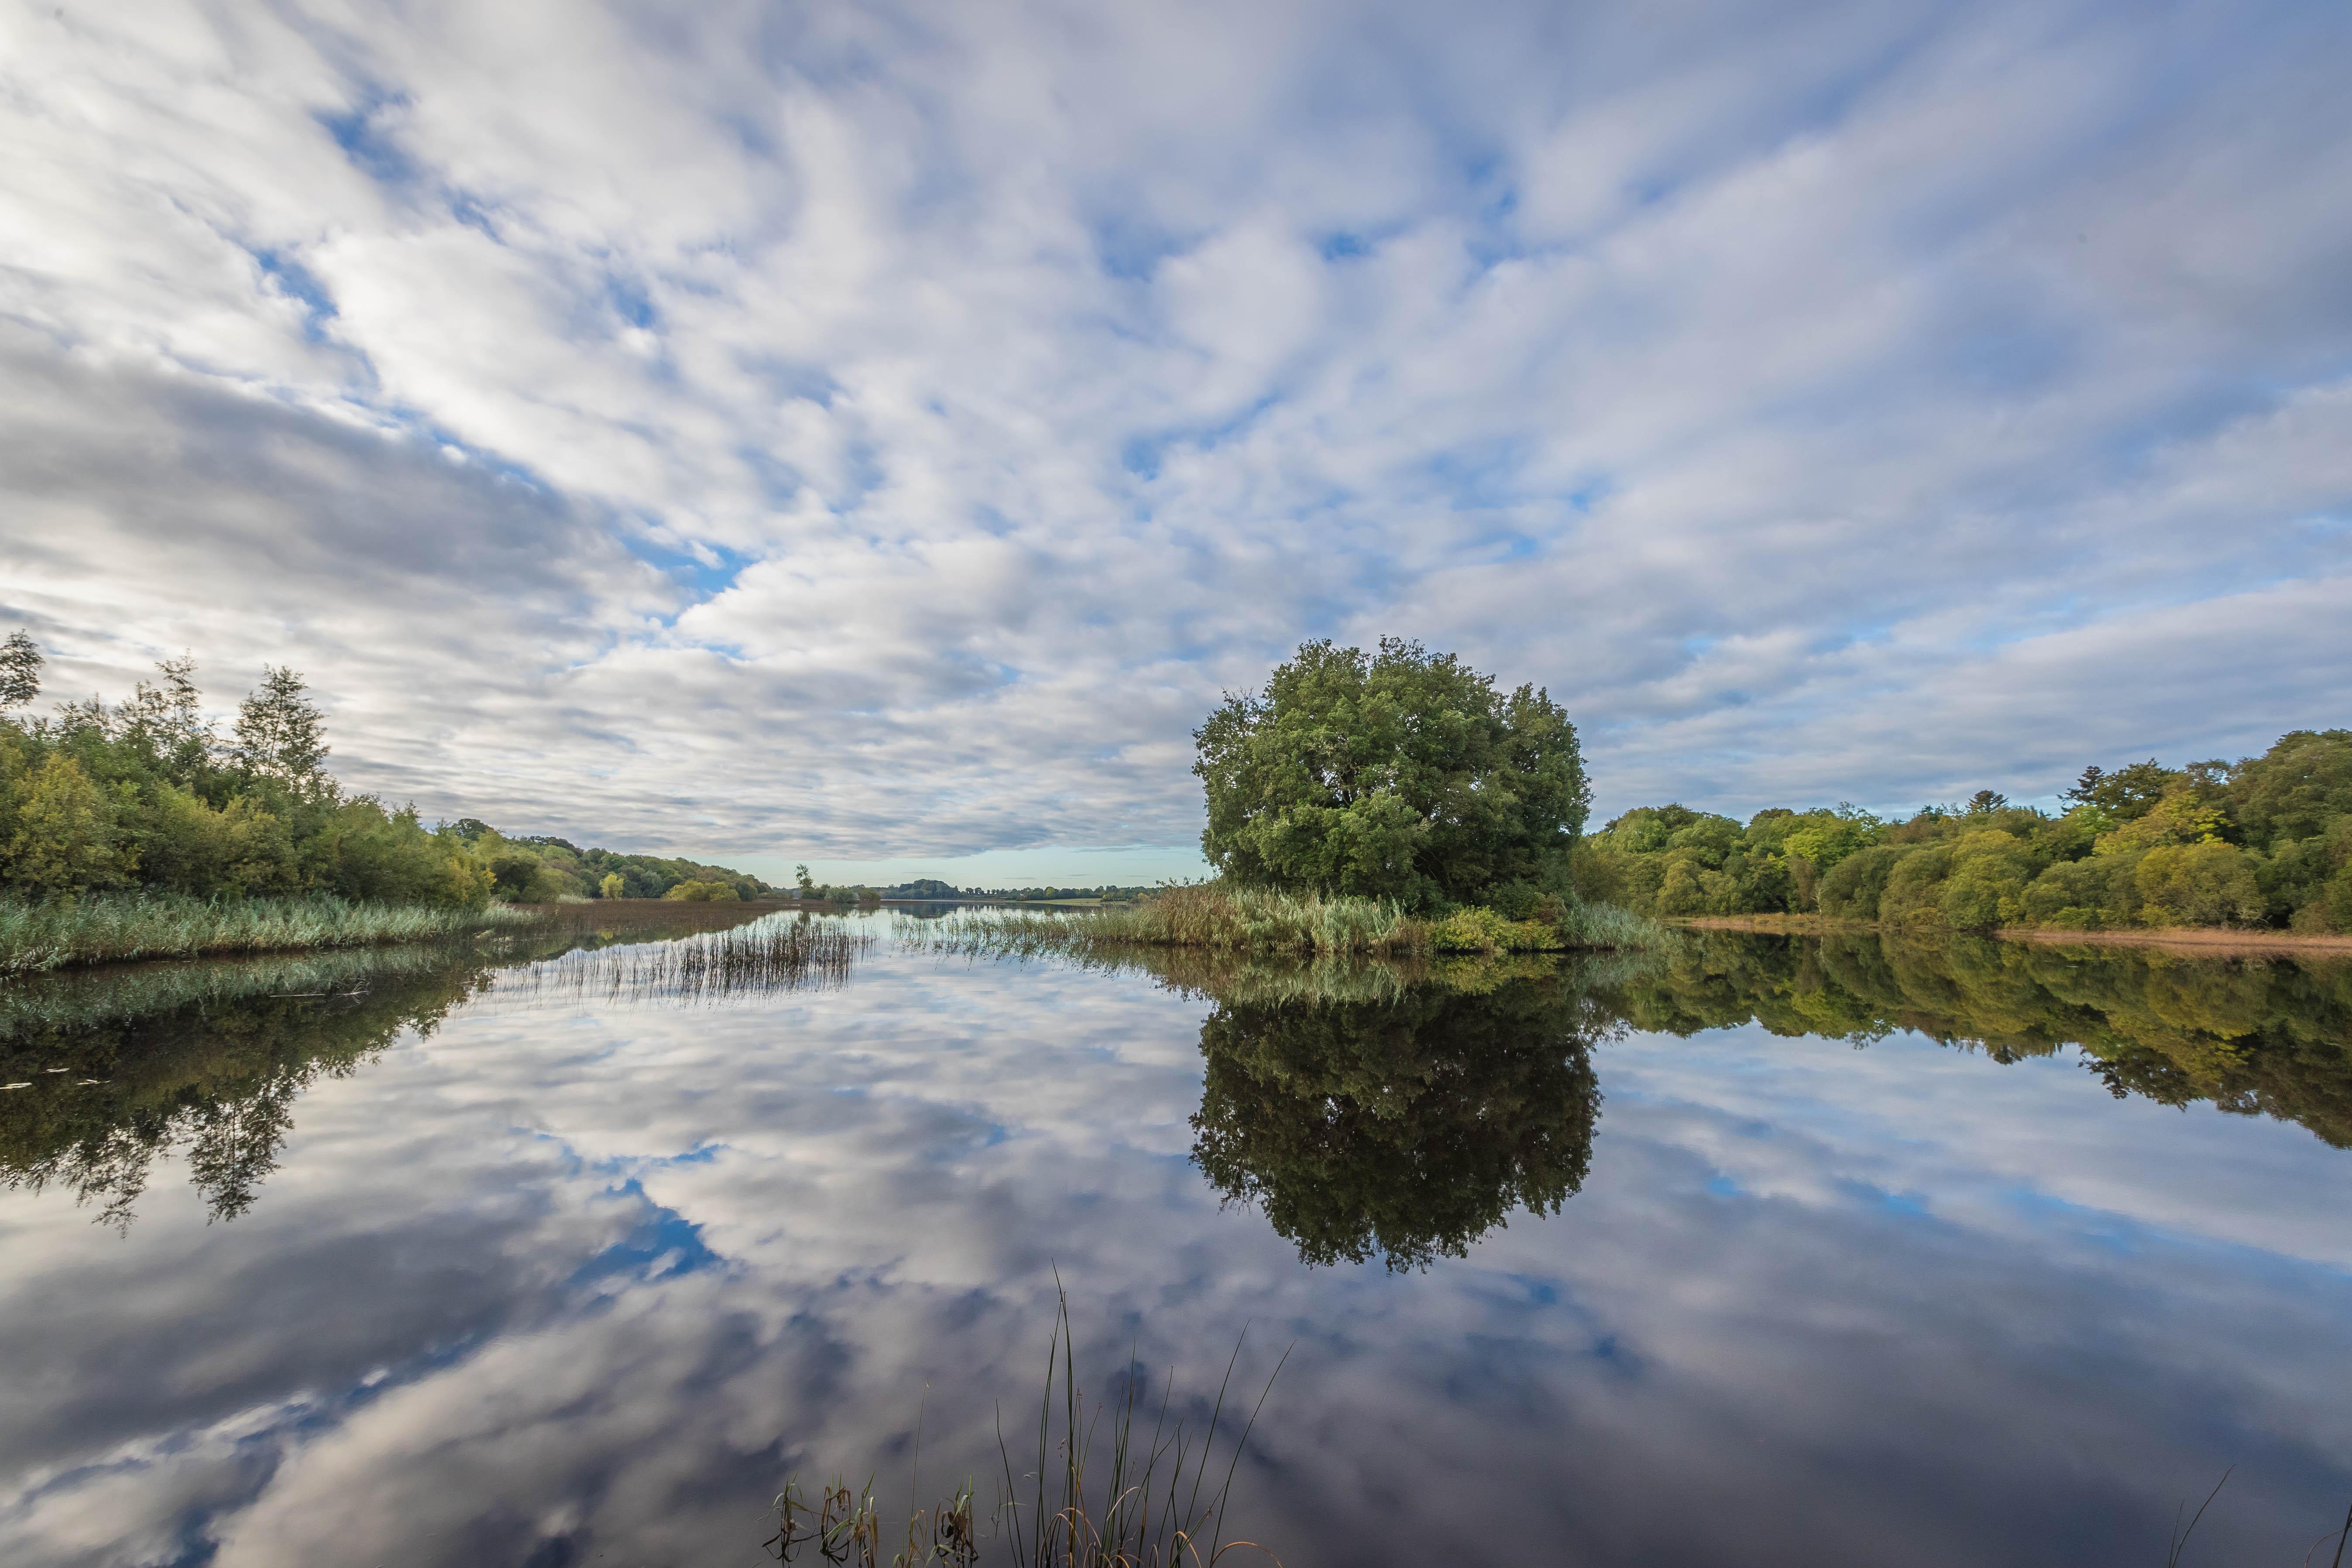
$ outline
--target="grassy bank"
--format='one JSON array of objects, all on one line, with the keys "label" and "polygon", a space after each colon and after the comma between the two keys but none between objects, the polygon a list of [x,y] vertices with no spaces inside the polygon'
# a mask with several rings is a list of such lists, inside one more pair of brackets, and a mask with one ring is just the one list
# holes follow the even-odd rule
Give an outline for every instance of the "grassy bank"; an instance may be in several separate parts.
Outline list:
[{"label": "grassy bank", "polygon": [[443,939],[530,923],[535,917],[504,905],[478,910],[415,904],[347,900],[329,896],[212,900],[163,892],[92,894],[38,902],[0,899],[0,975],[22,975],[66,967],[112,962],[290,952]]},{"label": "grassy bank", "polygon": [[938,928],[930,936],[913,931],[917,943],[948,951],[1019,953],[1146,947],[1191,948],[1223,953],[1416,960],[1454,954],[1636,950],[1655,947],[1672,939],[1662,925],[1606,904],[1570,906],[1551,920],[1507,921],[1491,910],[1472,906],[1443,919],[1416,919],[1393,903],[1360,898],[1291,894],[1212,883],[1169,889],[1138,904],[1070,915],[1002,909],[973,910],[928,925]]}]

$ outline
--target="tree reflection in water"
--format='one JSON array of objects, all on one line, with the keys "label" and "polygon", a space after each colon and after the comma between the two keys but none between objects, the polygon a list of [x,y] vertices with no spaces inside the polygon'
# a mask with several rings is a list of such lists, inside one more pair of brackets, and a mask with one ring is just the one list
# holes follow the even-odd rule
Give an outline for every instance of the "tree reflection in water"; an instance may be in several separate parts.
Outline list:
[{"label": "tree reflection in water", "polygon": [[[1214,1004],[1201,1036],[1206,1070],[1193,1154],[1226,1197],[1256,1205],[1312,1264],[1381,1258],[1401,1270],[1461,1253],[1517,1207],[1552,1214],[1583,1182],[1600,1104],[1591,1047],[1624,1027],[1678,1035],[1753,1022],[1773,1033],[1869,1043],[1905,1029],[2004,1064],[2074,1047],[2115,1094],[2295,1121],[2335,1147],[2352,1148],[2352,964],[2004,942],[1982,938],[1787,937],[1706,931],[1646,962],[1528,958],[1412,970],[1364,964],[1256,965],[1172,949],[1083,959],[1086,967],[1142,971]],[[577,953],[519,978],[518,996],[631,999],[637,959],[597,966],[593,952],[668,934],[641,920],[625,929],[569,931],[485,951],[422,948],[229,963],[135,966],[0,985],[0,1082],[30,1086],[0,1093],[0,1188],[62,1186],[126,1226],[159,1156],[181,1151],[214,1218],[243,1214],[277,1163],[301,1093],[321,1077],[348,1075],[409,1028],[423,1033],[493,985],[493,972]],[[761,965],[694,987],[690,1001],[841,981],[846,965],[782,974]]]},{"label": "tree reflection in water", "polygon": [[1612,1005],[1635,1029],[1682,1035],[1754,1021],[1778,1036],[1824,1036],[1863,1045],[1907,1029],[2004,1064],[2053,1054],[2070,1044],[2118,1098],[2135,1094],[2176,1107],[2204,1100],[2231,1113],[2266,1115],[2302,1125],[2336,1148],[2352,1148],[2352,963],[2179,955],[2159,950],[2014,942],[1966,935],[1925,939],[1868,933],[1811,939],[1700,931],[1649,973],[1609,988]]},{"label": "tree reflection in water", "polygon": [[1206,1073],[1202,1107],[1193,1118],[1195,1162],[1229,1200],[1255,1204],[1311,1265],[1383,1258],[1393,1271],[1425,1267],[1438,1255],[1458,1256],[1516,1208],[1554,1214],[1586,1177],[1601,1099],[1591,1058],[1592,1037],[1606,1025],[1585,996],[1555,973],[1467,987],[1428,979],[1385,1001],[1223,1000],[1201,1030]]},{"label": "tree reflection in water", "polygon": [[[115,966],[0,984],[0,1083],[21,1086],[0,1093],[0,1190],[62,1188],[99,1206],[98,1221],[127,1231],[157,1159],[181,1152],[212,1219],[232,1220],[250,1208],[292,1130],[294,1102],[318,1079],[348,1076],[408,1030],[428,1036],[449,1013],[491,989],[495,971],[521,970],[521,994],[559,999],[652,997],[696,1002],[840,982],[858,944],[824,943],[835,922],[820,921],[814,963],[800,937],[808,919],[686,908],[644,911],[472,945],[423,945],[246,960]],[[730,928],[755,927],[742,942]]]},{"label": "tree reflection in water", "polygon": [[275,1169],[300,1094],[321,1077],[346,1077],[409,1027],[425,1033],[483,985],[488,965],[424,949],[229,964],[179,964],[39,982],[46,990],[13,994],[0,1015],[0,1075],[31,1087],[0,1095],[0,1187],[62,1188],[100,1207],[99,1221],[127,1230],[156,1160],[180,1150],[212,1218],[233,1219],[252,1206],[259,1184]]}]

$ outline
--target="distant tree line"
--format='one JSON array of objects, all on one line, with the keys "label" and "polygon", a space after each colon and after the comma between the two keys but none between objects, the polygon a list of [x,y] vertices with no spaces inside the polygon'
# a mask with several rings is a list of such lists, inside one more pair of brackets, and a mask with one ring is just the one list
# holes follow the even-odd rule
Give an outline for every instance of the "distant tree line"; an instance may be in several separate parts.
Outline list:
[{"label": "distant tree line", "polygon": [[768,883],[749,874],[686,859],[629,854],[596,847],[582,847],[564,838],[544,836],[505,837],[478,819],[463,818],[448,826],[491,870],[498,896],[513,901],[543,902],[579,898],[668,899],[698,901],[755,900],[774,891]]},{"label": "distant tree line", "polygon": [[2282,928],[2311,932],[2352,932],[2352,730],[2289,732],[2260,757],[2168,767],[2152,759],[2117,769],[2084,768],[2058,815],[2012,805],[1991,790],[1894,822],[1853,807],[1762,810],[1744,823],[1674,804],[1623,814],[1580,844],[1572,863],[1580,893],[1663,917],[1801,912],[1889,925],[2087,930],[2174,926]]},{"label": "distant tree line", "polygon": [[795,866],[799,897],[804,900],[833,903],[878,903],[881,900],[988,900],[1008,901],[1037,901],[1097,900],[1106,902],[1134,902],[1154,890],[1145,886],[1125,887],[1107,884],[1092,887],[961,888],[938,879],[920,879],[880,888],[861,884],[842,886],[817,883],[805,865]]},{"label": "distant tree line", "polygon": [[121,889],[153,889],[211,898],[321,893],[350,899],[478,907],[494,897],[526,902],[574,898],[666,896],[755,898],[771,890],[755,877],[693,862],[580,848],[561,838],[507,837],[473,818],[427,828],[413,806],[392,808],[373,795],[347,793],[328,772],[324,717],[294,669],[272,668],[239,708],[231,733],[224,738],[202,714],[192,658],[169,659],[124,702],[69,701],[43,720],[21,712],[39,694],[42,655],[21,630],[0,643],[0,891],[36,898]]}]

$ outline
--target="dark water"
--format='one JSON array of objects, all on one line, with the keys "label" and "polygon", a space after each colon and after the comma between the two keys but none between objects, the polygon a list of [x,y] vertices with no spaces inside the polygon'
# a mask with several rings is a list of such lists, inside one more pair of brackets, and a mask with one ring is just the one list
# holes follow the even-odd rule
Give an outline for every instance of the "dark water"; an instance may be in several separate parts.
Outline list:
[{"label": "dark water", "polygon": [[1711,936],[1652,972],[1528,964],[1438,976],[1178,973],[946,960],[882,942],[842,984],[676,998],[612,984],[614,950],[521,964],[423,954],[100,976],[1,994],[0,1101],[0,1560],[12,1564],[753,1564],[786,1472],[869,1474],[903,1497],[919,1409],[925,1491],[997,1470],[992,1407],[1034,1411],[1059,1273],[1097,1384],[1129,1360],[1207,1393],[1245,1327],[1240,1376],[1258,1380],[1293,1346],[1238,1477],[1229,1521],[1291,1563],[2162,1564],[2177,1507],[2231,1474],[2182,1562],[2293,1566],[2352,1504],[2352,971],[1961,943],[1930,947]]}]

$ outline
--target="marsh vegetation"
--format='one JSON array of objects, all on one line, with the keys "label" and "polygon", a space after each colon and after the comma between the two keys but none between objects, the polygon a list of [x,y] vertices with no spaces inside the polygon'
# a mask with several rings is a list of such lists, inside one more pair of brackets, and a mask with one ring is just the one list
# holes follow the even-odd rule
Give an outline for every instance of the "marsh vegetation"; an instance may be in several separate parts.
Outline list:
[{"label": "marsh vegetation", "polygon": [[[1226,1540],[1223,1530],[1233,1477],[1288,1353],[1277,1361],[1244,1419],[1227,1407],[1247,1338],[1236,1343],[1213,1398],[1190,1421],[1185,1411],[1204,1402],[1178,1403],[1174,1372],[1157,1384],[1129,1360],[1112,1378],[1108,1401],[1100,1403],[1080,1380],[1066,1291],[1062,1291],[1050,1337],[1033,1447],[1006,1434],[999,1408],[993,1540],[1013,1568],[1212,1568],[1234,1552],[1250,1552],[1279,1566],[1279,1558],[1260,1542]],[[775,1500],[776,1532],[765,1545],[783,1563],[805,1561],[803,1552],[843,1568],[880,1568],[900,1534],[886,1528],[872,1480],[858,1488],[840,1478],[822,1486],[813,1505],[795,1474]],[[909,1505],[901,1546],[887,1560],[897,1568],[935,1563],[968,1568],[982,1559],[973,1484],[968,1480],[929,1509]],[[919,1417],[909,1492],[919,1496]]]},{"label": "marsh vegetation", "polygon": [[156,1162],[178,1154],[213,1216],[232,1219],[250,1206],[291,1131],[293,1102],[320,1079],[344,1077],[407,1033],[429,1037],[454,1008],[496,999],[562,1005],[629,1001],[704,1002],[839,984],[873,940],[834,921],[713,906],[635,904],[555,907],[470,940],[195,963],[156,963],[75,970],[0,985],[0,1188],[65,1189],[118,1229],[129,1226]]},{"label": "marsh vegetation", "polygon": [[325,718],[295,670],[273,668],[239,708],[232,733],[224,738],[205,717],[191,658],[168,659],[124,701],[72,700],[37,720],[21,711],[40,691],[41,654],[21,631],[0,644],[0,975],[83,963],[430,940],[522,918],[498,910],[497,902],[662,897],[684,886],[690,896],[754,899],[771,890],[761,880],[721,868],[578,847],[558,837],[509,839],[471,817],[428,829],[414,809],[348,791],[329,773]]}]

